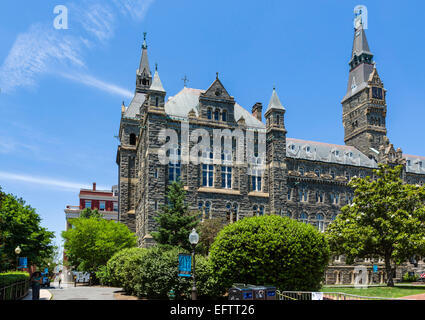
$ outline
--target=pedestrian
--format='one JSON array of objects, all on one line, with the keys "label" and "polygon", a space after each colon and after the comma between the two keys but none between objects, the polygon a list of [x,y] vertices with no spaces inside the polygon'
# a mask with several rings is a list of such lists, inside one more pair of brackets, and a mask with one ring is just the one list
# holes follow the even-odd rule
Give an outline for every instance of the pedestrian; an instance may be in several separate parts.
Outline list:
[{"label": "pedestrian", "polygon": [[59,289],[61,289],[62,274],[62,271],[59,271],[58,276]]},{"label": "pedestrian", "polygon": [[39,300],[40,298],[40,289],[42,281],[41,273],[38,271],[37,271],[33,273],[30,279],[32,290],[32,300]]}]

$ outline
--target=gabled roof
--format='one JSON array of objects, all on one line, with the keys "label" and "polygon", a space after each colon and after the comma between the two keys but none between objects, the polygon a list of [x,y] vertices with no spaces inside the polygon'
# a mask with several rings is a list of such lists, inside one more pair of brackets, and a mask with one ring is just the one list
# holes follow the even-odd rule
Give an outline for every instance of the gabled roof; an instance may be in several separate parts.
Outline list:
[{"label": "gabled roof", "polygon": [[373,160],[370,159],[365,155],[354,147],[350,146],[324,143],[291,138],[287,138],[286,156],[291,158],[325,162],[372,168],[377,168],[377,163]]},{"label": "gabled roof", "polygon": [[[201,94],[207,92],[204,90],[196,89],[184,87],[181,91],[174,96],[169,98],[165,105],[165,112],[170,116],[181,118],[187,118],[189,112],[193,109],[198,117],[199,115],[199,98]],[[249,112],[241,106],[235,102],[234,109],[234,113],[236,122],[243,116],[248,127],[253,127],[263,129],[265,129],[265,124],[257,119]]]}]

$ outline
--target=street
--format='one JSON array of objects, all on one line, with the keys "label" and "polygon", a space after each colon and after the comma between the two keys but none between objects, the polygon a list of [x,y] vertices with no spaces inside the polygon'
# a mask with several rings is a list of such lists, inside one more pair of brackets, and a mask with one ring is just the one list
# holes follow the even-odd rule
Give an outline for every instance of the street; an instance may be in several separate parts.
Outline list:
[{"label": "street", "polygon": [[74,287],[73,284],[62,284],[60,290],[57,282],[54,282],[48,290],[52,295],[52,300],[115,300],[114,296],[114,292],[120,291],[120,288],[103,287],[93,286],[92,287],[86,286],[80,286]]}]

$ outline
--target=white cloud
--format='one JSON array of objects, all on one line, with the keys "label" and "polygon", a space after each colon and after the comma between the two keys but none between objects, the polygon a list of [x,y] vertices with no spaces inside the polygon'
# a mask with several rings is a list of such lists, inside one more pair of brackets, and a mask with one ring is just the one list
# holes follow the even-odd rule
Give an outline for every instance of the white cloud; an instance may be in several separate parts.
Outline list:
[{"label": "white cloud", "polygon": [[76,73],[74,74],[62,74],[62,76],[66,78],[83,84],[88,86],[93,87],[111,94],[115,94],[120,96],[131,99],[134,95],[131,91],[125,89],[109,83],[102,81],[91,76],[86,74],[80,74]]},{"label": "white cloud", "polygon": [[[83,58],[83,53],[88,50],[93,49],[99,44],[104,44],[114,36],[115,25],[119,14],[130,17],[138,22],[143,19],[154,0],[113,0],[113,6],[107,5],[104,1],[94,0],[87,0],[73,4],[68,4],[70,17],[70,30],[55,30],[50,22],[46,24],[37,23],[32,25],[28,31],[18,35],[9,53],[0,69],[0,87],[3,93],[10,93],[20,87],[36,87],[39,76],[45,74],[66,74],[65,70],[72,70],[83,73],[80,71],[87,68]],[[129,91],[112,84],[108,84],[90,76],[73,74],[67,78],[101,90],[110,89],[112,93],[129,97]]]},{"label": "white cloud", "polygon": [[70,36],[60,37],[53,29],[41,24],[33,24],[27,32],[19,34],[13,46],[0,69],[0,87],[3,92],[9,93],[18,87],[31,87],[36,85],[36,75],[52,72],[60,66],[64,68],[68,66],[81,67],[85,65],[81,57],[80,46],[80,41],[76,38]]},{"label": "white cloud", "polygon": [[127,15],[128,14],[135,20],[142,20],[145,16],[149,8],[154,1],[155,0],[113,0],[114,4],[119,8],[122,13]]},{"label": "white cloud", "polygon": [[[93,185],[88,185],[86,184],[54,179],[47,177],[37,177],[30,175],[9,173],[0,171],[0,179],[16,181],[20,182],[24,182],[31,185],[40,185],[54,187],[64,191],[73,191],[78,190],[82,188],[87,189],[91,189]],[[98,186],[97,189],[100,190],[108,190],[112,188],[110,187]]]}]

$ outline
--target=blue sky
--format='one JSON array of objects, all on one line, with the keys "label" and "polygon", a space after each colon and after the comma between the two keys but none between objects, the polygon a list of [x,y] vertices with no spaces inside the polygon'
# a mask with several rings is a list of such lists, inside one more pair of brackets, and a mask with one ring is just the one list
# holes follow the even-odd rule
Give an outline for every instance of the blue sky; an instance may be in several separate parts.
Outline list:
[{"label": "blue sky", "polygon": [[[125,0],[33,1],[14,0],[0,2],[0,185],[5,191],[22,197],[37,210],[43,219],[43,225],[58,235],[65,226],[64,208],[67,204],[78,205],[78,189],[96,181],[99,187],[109,188],[117,182],[116,147],[122,100],[128,105],[135,86],[135,74],[139,61],[144,30],[148,33],[149,58],[152,71],[156,61],[162,82],[169,96],[182,90],[184,74],[189,78],[188,87],[204,89],[211,85],[217,71],[225,87],[238,103],[248,109],[257,101],[267,105],[274,85],[285,108],[288,137],[343,144],[342,110],[340,102],[346,91],[353,34],[353,10],[356,5],[366,5],[368,10],[368,25],[367,36],[381,77],[387,90],[388,115],[387,120],[388,136],[393,144],[409,154],[425,155],[422,130],[425,114],[424,3],[420,1],[352,1],[348,0],[296,1],[221,1]],[[69,11],[69,30],[53,29],[55,5],[66,5]]]}]

